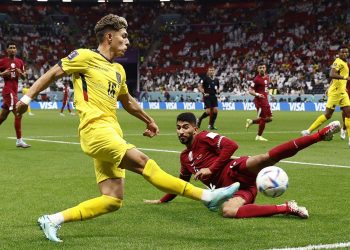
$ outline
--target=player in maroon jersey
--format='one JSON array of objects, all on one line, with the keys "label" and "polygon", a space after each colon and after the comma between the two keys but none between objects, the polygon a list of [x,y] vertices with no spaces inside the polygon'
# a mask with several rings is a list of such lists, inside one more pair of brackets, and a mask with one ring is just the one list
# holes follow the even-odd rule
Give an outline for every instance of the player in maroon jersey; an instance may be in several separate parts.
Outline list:
[{"label": "player in maroon jersey", "polygon": [[[341,126],[339,121],[334,121],[324,128],[313,134],[295,139],[277,146],[268,151],[267,153],[253,156],[243,156],[233,160],[231,157],[238,147],[237,143],[226,137],[216,133],[205,131],[200,132],[196,124],[196,119],[194,113],[182,113],[177,118],[177,131],[178,137],[181,143],[186,145],[186,149],[181,153],[180,158],[181,165],[180,174],[180,178],[189,182],[193,174],[195,179],[199,180],[209,187],[213,187],[217,188],[229,185],[235,182],[240,182],[240,187],[233,197],[223,204],[223,217],[235,218],[264,217],[279,214],[289,214],[297,216],[301,218],[308,218],[308,212],[306,208],[298,206],[295,201],[289,201],[284,204],[278,205],[259,205],[253,204],[257,195],[256,178],[259,171],[265,167],[274,165],[281,160],[293,156],[299,151],[313,144],[323,140],[327,141],[332,139],[334,133],[339,132]],[[175,198],[177,195],[167,194],[158,200],[145,200],[144,202],[150,204],[156,204],[168,202]]]},{"label": "player in maroon jersey", "polygon": [[[345,119],[345,115],[343,111],[342,113],[342,124],[343,124],[340,132],[340,136],[342,140],[345,140],[346,138],[346,132]],[[350,98],[350,80],[348,80],[347,83],[346,90],[347,88],[347,93],[349,96]],[[348,65],[350,69],[350,64],[348,64]]]},{"label": "player in maroon jersey", "polygon": [[17,50],[16,46],[13,42],[7,43],[7,57],[0,59],[0,76],[4,77],[5,84],[2,93],[3,100],[2,109],[0,116],[0,126],[6,119],[11,111],[15,115],[14,124],[17,139],[16,146],[22,148],[27,148],[31,146],[27,144],[22,139],[21,123],[22,115],[16,115],[15,106],[18,100],[17,91],[18,93],[18,78],[26,79],[26,73],[23,61],[16,57]]},{"label": "player in maroon jersey", "polygon": [[69,81],[65,81],[64,84],[63,90],[63,94],[62,107],[60,113],[61,116],[64,116],[64,113],[63,112],[66,105],[69,112],[69,114],[74,115],[76,115],[71,111],[69,101]]},{"label": "player in maroon jersey", "polygon": [[258,75],[254,78],[253,82],[249,88],[249,93],[254,96],[254,103],[256,107],[258,115],[257,119],[251,120],[253,119],[246,119],[246,130],[253,124],[259,124],[258,132],[255,140],[262,141],[268,141],[262,135],[265,128],[265,124],[272,121],[272,114],[268,100],[268,89],[270,81],[269,77],[266,73],[266,66],[263,62],[258,65]]}]

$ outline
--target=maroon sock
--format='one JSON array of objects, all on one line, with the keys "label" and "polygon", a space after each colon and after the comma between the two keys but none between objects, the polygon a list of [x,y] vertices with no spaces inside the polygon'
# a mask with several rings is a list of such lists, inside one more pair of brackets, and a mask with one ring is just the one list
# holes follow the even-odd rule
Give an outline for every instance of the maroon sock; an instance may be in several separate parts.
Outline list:
[{"label": "maroon sock", "polygon": [[15,116],[14,122],[15,132],[16,130],[16,135],[17,139],[20,139],[22,137],[21,130],[21,117]]},{"label": "maroon sock", "polygon": [[241,218],[262,217],[266,217],[278,214],[283,214],[287,213],[288,209],[286,205],[285,204],[281,205],[264,205],[248,204],[240,207],[237,212],[235,218]]},{"label": "maroon sock", "polygon": [[321,137],[319,133],[316,133],[311,135],[300,137],[298,138],[285,143],[277,146],[273,148],[268,152],[270,157],[274,160],[278,162],[282,159],[288,158],[293,156],[299,151],[311,145],[320,141]]},{"label": "maroon sock", "polygon": [[265,128],[265,125],[266,123],[264,119],[260,119],[259,124],[258,135],[261,136],[262,135]]}]

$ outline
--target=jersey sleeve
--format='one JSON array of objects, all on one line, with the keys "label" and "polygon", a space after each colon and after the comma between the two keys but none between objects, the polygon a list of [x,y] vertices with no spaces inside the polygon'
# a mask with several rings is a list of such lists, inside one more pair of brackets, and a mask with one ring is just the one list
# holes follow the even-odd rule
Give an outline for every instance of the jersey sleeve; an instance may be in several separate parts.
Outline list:
[{"label": "jersey sleeve", "polygon": [[72,51],[67,57],[61,59],[58,63],[58,65],[62,68],[65,73],[69,75],[76,72],[83,73],[87,70],[87,63],[89,59],[90,56],[88,52],[84,50],[80,49]]},{"label": "jersey sleeve", "polygon": [[121,86],[118,96],[126,94],[130,93],[128,91],[128,88],[126,82],[126,74],[124,68],[120,65],[118,65],[121,73]]},{"label": "jersey sleeve", "polygon": [[209,147],[208,150],[212,150],[217,152],[217,157],[213,164],[209,167],[209,168],[213,174],[214,173],[223,168],[230,161],[233,154],[238,148],[238,144],[232,140],[227,138],[224,136],[217,134],[218,133],[208,132],[205,137],[202,137],[202,141],[206,143]]},{"label": "jersey sleeve", "polygon": [[343,66],[340,60],[337,58],[333,63],[331,67],[337,71],[339,72],[342,68]]}]

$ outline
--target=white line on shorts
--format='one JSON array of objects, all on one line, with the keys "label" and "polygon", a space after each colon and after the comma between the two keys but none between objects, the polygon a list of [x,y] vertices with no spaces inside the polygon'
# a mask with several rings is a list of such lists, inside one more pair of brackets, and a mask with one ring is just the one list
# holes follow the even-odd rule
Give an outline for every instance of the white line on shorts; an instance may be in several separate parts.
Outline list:
[{"label": "white line on shorts", "polygon": [[[306,165],[319,166],[324,167],[343,168],[350,169],[350,166],[342,165],[331,164],[313,163],[304,162],[292,161],[282,160],[281,163],[293,164]],[[50,143],[69,144],[78,145],[81,143],[77,142],[70,142],[64,141],[48,140],[44,139],[28,138],[24,138],[25,140],[32,141],[46,142]],[[180,154],[181,152],[182,151],[170,150],[159,149],[147,148],[137,148],[142,151],[160,152],[169,153],[173,153]],[[8,137],[8,139],[17,139],[14,137]],[[233,158],[238,158],[237,156],[233,156]]]},{"label": "white line on shorts", "polygon": [[323,249],[328,249],[345,248],[350,247],[350,242],[346,242],[342,243],[327,244],[315,245],[311,245],[303,247],[299,247],[289,248],[291,247],[283,248],[278,248],[268,249],[271,250],[306,250]]}]

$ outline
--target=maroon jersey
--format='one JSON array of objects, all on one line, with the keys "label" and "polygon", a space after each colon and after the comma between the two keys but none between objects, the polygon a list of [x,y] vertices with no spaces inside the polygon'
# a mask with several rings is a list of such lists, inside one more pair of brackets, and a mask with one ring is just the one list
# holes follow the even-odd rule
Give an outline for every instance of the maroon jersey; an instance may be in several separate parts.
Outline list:
[{"label": "maroon jersey", "polygon": [[263,76],[259,75],[257,75],[254,79],[252,84],[251,85],[255,92],[261,94],[265,96],[265,98],[259,98],[255,97],[255,99],[264,100],[262,99],[268,100],[268,89],[270,82],[269,76],[267,75]]},{"label": "maroon jersey", "polygon": [[63,93],[63,99],[67,99],[68,97],[69,92],[69,88],[67,84],[65,86],[64,84]]},{"label": "maroon jersey", "polygon": [[11,93],[15,95],[17,95],[18,87],[18,79],[19,75],[17,74],[16,69],[17,68],[24,72],[25,68],[24,67],[24,63],[21,59],[17,58],[12,59],[8,57],[7,57],[0,59],[0,71],[2,72],[6,70],[6,69],[10,69],[10,74],[6,76],[3,76],[5,83],[5,85],[3,89],[3,94],[7,94]]}]

